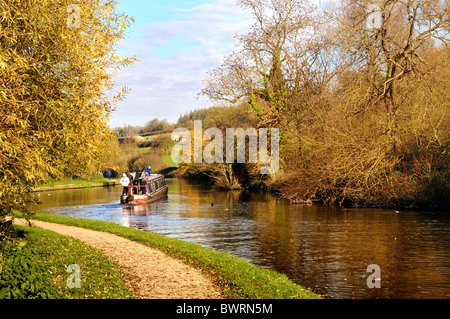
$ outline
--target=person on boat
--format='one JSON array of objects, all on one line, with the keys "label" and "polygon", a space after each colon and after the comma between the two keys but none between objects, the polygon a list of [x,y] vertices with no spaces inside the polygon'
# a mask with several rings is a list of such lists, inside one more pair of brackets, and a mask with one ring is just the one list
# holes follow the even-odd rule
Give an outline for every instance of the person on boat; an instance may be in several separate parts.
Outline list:
[{"label": "person on boat", "polygon": [[127,195],[128,193],[128,187],[130,184],[130,180],[128,176],[124,173],[120,181],[120,184],[124,187],[123,190],[123,195]]},{"label": "person on boat", "polygon": [[[134,184],[134,179],[135,181],[134,175],[130,173],[130,172],[129,170],[127,174],[126,174],[130,181],[129,186],[130,184],[130,186]],[[136,194],[137,192],[135,191],[137,191],[134,187],[132,188],[131,189],[131,194]]]},{"label": "person on boat", "polygon": [[147,171],[147,172],[150,176],[152,173],[152,171],[151,166],[148,166]]},{"label": "person on boat", "polygon": [[138,171],[139,177],[139,178],[137,182],[137,185],[139,185],[138,192],[141,196],[142,195],[146,194],[146,188],[147,180],[149,177],[149,176],[146,170],[144,169],[139,173]]},{"label": "person on boat", "polygon": [[143,180],[148,179],[150,177],[147,171],[148,170],[143,170],[140,176],[140,179]]},{"label": "person on boat", "polygon": [[128,171],[126,175],[130,181],[130,184],[132,184],[133,180],[134,179],[132,174]]}]

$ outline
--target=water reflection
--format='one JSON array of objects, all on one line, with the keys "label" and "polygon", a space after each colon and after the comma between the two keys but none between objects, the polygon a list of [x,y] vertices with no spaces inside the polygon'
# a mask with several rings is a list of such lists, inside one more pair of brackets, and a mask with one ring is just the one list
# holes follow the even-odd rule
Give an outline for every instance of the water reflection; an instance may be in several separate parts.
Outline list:
[{"label": "water reflection", "polygon": [[128,205],[124,204],[122,208],[125,215],[134,216],[149,216],[150,214],[150,206],[148,205],[144,205],[140,204],[136,205]]},{"label": "water reflection", "polygon": [[[147,205],[134,206],[120,205],[119,200],[121,188],[62,191],[40,195],[44,203],[37,210],[76,217],[105,220],[142,230],[146,230],[204,245],[217,250],[231,253],[255,264],[285,273],[294,281],[311,288],[316,292],[335,298],[448,298],[450,294],[450,219],[447,214],[406,211],[398,214],[388,210],[362,209],[341,209],[329,207],[293,205],[269,195],[242,191],[223,192],[197,182],[181,180],[169,180],[169,197]],[[367,265],[376,264],[381,267],[381,289],[368,289],[366,284],[367,276]]]}]

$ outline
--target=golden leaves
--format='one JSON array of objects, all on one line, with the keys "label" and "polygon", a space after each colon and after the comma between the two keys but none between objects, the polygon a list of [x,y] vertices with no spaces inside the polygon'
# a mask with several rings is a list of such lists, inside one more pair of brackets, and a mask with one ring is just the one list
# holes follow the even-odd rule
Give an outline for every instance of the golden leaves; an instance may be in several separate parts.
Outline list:
[{"label": "golden leaves", "polygon": [[[12,195],[9,191],[32,185],[49,175],[80,175],[88,173],[103,151],[103,144],[110,136],[107,120],[116,99],[108,96],[104,90],[112,87],[113,76],[121,67],[132,64],[134,59],[118,57],[113,47],[123,36],[124,29],[132,20],[123,15],[112,15],[115,3],[98,0],[91,0],[80,4],[82,18],[80,28],[68,29],[66,7],[72,2],[68,0],[12,0],[2,4],[0,21],[0,193]],[[9,203],[22,203],[27,200],[19,191]],[[122,97],[130,90],[125,88],[120,93]],[[103,11],[96,11],[101,5],[106,5]],[[0,202],[6,199],[1,195]]]}]

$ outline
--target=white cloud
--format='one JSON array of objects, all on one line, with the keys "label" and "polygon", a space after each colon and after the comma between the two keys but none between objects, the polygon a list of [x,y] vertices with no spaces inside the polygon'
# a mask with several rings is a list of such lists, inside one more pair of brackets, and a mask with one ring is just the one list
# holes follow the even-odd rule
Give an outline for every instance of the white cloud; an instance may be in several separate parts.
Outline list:
[{"label": "white cloud", "polygon": [[143,35],[137,39],[129,39],[123,42],[124,51],[129,55],[135,55],[141,61],[123,70],[117,81],[118,86],[128,86],[133,89],[125,101],[119,103],[117,111],[113,113],[110,123],[112,127],[121,126],[125,123],[135,125],[142,125],[154,117],[165,118],[172,122],[176,121],[180,115],[193,109],[208,106],[209,102],[202,99],[196,99],[197,94],[202,88],[202,80],[208,71],[220,66],[224,57],[233,51],[235,42],[234,37],[237,31],[244,32],[249,29],[252,23],[250,16],[244,12],[236,5],[234,0],[217,0],[213,3],[201,5],[190,9],[174,9],[183,14],[183,19],[162,21],[144,25]]}]

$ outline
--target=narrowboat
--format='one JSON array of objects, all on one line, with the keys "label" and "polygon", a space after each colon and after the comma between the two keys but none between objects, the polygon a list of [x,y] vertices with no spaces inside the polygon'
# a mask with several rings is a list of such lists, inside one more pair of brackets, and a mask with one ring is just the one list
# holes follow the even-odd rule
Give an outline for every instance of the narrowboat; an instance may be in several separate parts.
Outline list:
[{"label": "narrowboat", "polygon": [[131,185],[125,186],[121,197],[120,198],[121,203],[134,204],[144,204],[153,202],[159,199],[167,196],[168,192],[168,187],[166,183],[163,175],[157,174],[152,174],[150,175],[146,174],[146,176],[136,179],[132,181]]}]

